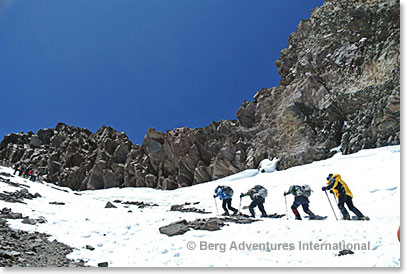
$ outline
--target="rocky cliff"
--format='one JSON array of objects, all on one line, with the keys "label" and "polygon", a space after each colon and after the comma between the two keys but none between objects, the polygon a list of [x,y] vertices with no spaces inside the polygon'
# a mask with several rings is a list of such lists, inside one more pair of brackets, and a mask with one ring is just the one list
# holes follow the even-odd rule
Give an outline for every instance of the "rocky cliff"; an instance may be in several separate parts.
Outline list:
[{"label": "rocky cliff", "polygon": [[104,126],[95,133],[60,123],[53,129],[40,130],[35,134],[31,132],[6,135],[0,145],[0,158],[10,164],[22,161],[37,168],[47,181],[82,190],[115,187],[150,187],[164,189],[173,189],[200,183],[224,177],[248,168],[256,168],[260,161],[266,158],[278,157],[280,161],[278,168],[282,169],[327,158],[333,154],[332,149],[341,146],[342,153],[349,154],[365,148],[372,148],[400,143],[400,24],[400,2],[392,0],[327,1],[322,6],[312,11],[309,19],[301,21],[296,32],[290,35],[288,47],[282,50],[280,58],[275,62],[281,76],[280,86],[261,90],[256,93],[252,102],[244,101],[237,112],[237,120],[223,120],[198,129],[180,128],[163,133],[152,129],[148,130],[141,146],[132,143],[125,134]]}]

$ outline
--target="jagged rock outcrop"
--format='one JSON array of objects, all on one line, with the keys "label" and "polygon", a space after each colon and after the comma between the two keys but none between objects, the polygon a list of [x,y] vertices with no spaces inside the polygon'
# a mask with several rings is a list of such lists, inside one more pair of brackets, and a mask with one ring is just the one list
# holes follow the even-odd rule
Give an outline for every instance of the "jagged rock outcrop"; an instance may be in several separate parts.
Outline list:
[{"label": "jagged rock outcrop", "polygon": [[220,120],[200,129],[179,128],[165,132],[159,132],[152,128],[148,130],[141,146],[132,144],[125,134],[104,126],[95,133],[85,129],[58,124],[55,129],[46,129],[26,134],[15,133],[5,136],[0,145],[0,158],[10,164],[22,162],[37,168],[46,180],[79,190],[118,187],[149,187],[169,190],[192,185],[224,177],[248,168],[256,168],[263,159],[280,158],[277,168],[282,169],[331,157],[333,148],[340,146],[343,153],[348,154],[366,148],[400,144],[400,2],[393,0],[375,0],[335,1],[327,0],[322,6],[312,11],[309,19],[301,21],[296,32],[290,35],[288,47],[282,50],[280,58],[275,62],[281,76],[280,86],[261,90],[256,93],[252,102],[244,101],[236,114],[237,120]]}]

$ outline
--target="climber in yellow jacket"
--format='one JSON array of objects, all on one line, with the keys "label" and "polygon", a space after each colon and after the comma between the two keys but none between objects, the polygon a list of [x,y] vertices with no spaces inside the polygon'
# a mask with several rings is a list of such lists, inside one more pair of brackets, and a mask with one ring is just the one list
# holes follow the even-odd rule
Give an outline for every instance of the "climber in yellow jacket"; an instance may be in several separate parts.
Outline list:
[{"label": "climber in yellow jacket", "polygon": [[351,220],[350,216],[344,205],[346,204],[348,206],[349,210],[353,212],[357,216],[359,220],[366,220],[366,218],[353,204],[353,195],[350,190],[346,183],[342,180],[340,174],[329,174],[327,178],[328,182],[327,181],[327,186],[322,187],[322,191],[331,190],[335,194],[338,199],[338,206],[345,220]]}]

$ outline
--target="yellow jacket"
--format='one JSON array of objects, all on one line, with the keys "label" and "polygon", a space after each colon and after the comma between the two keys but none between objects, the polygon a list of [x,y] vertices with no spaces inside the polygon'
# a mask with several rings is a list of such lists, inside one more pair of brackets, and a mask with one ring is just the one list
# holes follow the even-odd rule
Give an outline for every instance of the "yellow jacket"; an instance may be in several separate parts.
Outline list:
[{"label": "yellow jacket", "polygon": [[[341,186],[343,187],[342,192],[344,191],[346,194],[347,195],[353,198],[353,195],[350,190],[346,183],[342,180],[340,175],[338,174],[334,174],[327,183],[328,187],[329,185],[328,189],[331,189],[337,197],[339,200],[339,197]],[[335,179],[335,181],[332,180]],[[331,185],[332,183],[332,187]]]}]

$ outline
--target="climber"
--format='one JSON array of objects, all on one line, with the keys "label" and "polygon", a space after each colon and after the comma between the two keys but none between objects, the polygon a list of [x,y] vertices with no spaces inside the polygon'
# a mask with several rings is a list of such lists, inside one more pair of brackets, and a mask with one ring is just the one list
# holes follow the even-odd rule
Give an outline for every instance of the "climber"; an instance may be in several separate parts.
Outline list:
[{"label": "climber", "polygon": [[24,178],[29,179],[29,176],[30,178],[32,168],[31,167],[27,167],[23,175]]},{"label": "climber", "polygon": [[33,178],[34,170],[30,168],[28,170],[28,174],[27,178],[31,180],[32,181],[33,181],[32,178]]},{"label": "climber", "polygon": [[13,176],[14,175],[16,175],[16,173],[19,169],[20,165],[17,163],[16,163],[13,168],[14,170]]},{"label": "climber", "polygon": [[335,194],[338,199],[338,206],[342,214],[344,220],[351,220],[350,216],[344,205],[346,204],[348,206],[349,210],[353,212],[358,218],[358,220],[366,220],[366,217],[354,206],[352,201],[353,195],[350,190],[346,183],[342,180],[340,174],[329,174],[327,178],[327,186],[322,187],[322,191],[331,190]]},{"label": "climber", "polygon": [[233,216],[236,216],[238,212],[238,210],[232,207],[231,203],[232,203],[233,190],[231,187],[227,186],[219,186],[215,189],[215,193],[213,196],[214,198],[218,197],[223,201],[222,206],[222,207],[225,211],[223,214],[223,215],[228,216],[230,215],[228,209],[233,211]]},{"label": "climber", "polygon": [[293,203],[291,207],[292,210],[295,215],[295,219],[298,220],[302,220],[302,219],[299,212],[298,212],[297,208],[301,205],[305,213],[309,215],[309,219],[313,219],[312,220],[316,219],[316,217],[314,213],[309,209],[309,204],[310,202],[308,198],[311,194],[312,191],[309,185],[300,186],[298,185],[291,185],[288,191],[284,192],[284,196],[286,196],[290,194],[293,194],[295,198]]},{"label": "climber", "polygon": [[244,197],[245,196],[250,196],[250,197],[252,201],[250,205],[249,206],[249,210],[251,214],[252,217],[256,217],[255,216],[254,208],[257,206],[262,213],[261,217],[266,217],[268,216],[264,208],[265,199],[267,196],[267,190],[263,186],[257,185],[256,185],[245,193],[241,193],[240,198]]},{"label": "climber", "polygon": [[30,177],[31,181],[35,182],[37,178],[37,171],[36,170],[32,170],[31,179]]},{"label": "climber", "polygon": [[20,165],[18,169],[19,171],[19,172],[18,176],[22,176],[24,173],[25,169],[25,165],[23,164],[21,165]]}]

